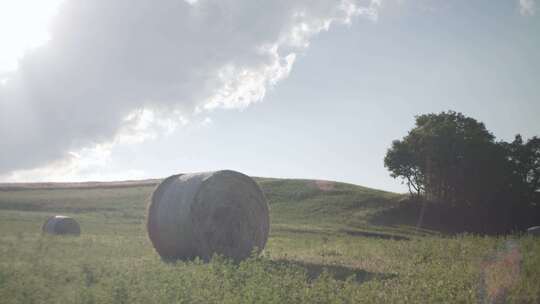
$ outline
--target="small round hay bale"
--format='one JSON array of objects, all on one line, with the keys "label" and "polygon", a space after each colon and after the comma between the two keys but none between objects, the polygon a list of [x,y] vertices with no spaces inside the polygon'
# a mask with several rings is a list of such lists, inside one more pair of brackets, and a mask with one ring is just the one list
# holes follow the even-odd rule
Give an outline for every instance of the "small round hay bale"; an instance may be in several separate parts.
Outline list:
[{"label": "small round hay bale", "polygon": [[187,260],[199,257],[207,261],[215,254],[219,254],[237,261],[244,259],[250,255],[254,250],[261,251],[267,242],[269,230],[269,210],[267,202],[261,189],[253,179],[241,173],[227,170],[212,172],[174,175],[167,178],[156,188],[152,195],[148,210],[147,225],[149,237],[159,255],[166,260]]},{"label": "small round hay bale", "polygon": [[534,236],[540,236],[540,226],[534,226],[532,227],[531,227],[527,229],[527,233]]},{"label": "small round hay bale", "polygon": [[66,216],[59,215],[55,215],[48,218],[41,229],[45,233],[57,235],[76,235],[76,236],[80,235],[80,226],[73,218]]}]

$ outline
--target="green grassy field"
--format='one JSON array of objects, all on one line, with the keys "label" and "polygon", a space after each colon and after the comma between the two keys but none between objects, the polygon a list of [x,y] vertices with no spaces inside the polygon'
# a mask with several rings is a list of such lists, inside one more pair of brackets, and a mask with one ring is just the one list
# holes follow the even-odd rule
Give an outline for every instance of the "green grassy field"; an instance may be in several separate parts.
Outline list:
[{"label": "green grassy field", "polygon": [[[375,225],[371,219],[396,205],[402,197],[396,194],[341,183],[259,178],[259,182],[269,200],[271,209],[271,235],[262,256],[255,256],[237,265],[218,257],[205,264],[200,261],[163,263],[152,247],[145,230],[145,212],[147,200],[154,187],[150,185],[112,188],[0,190],[0,303],[501,303],[540,303],[540,239],[516,235],[493,237],[469,235],[447,235],[406,225]],[[63,214],[74,216],[81,224],[81,237],[42,236],[40,228],[48,215]]]}]

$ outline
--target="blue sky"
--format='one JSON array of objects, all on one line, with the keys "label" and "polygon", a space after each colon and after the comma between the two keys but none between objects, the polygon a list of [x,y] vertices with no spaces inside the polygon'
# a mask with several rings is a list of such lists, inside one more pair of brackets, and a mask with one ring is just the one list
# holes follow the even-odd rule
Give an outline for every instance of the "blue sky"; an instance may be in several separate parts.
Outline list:
[{"label": "blue sky", "polygon": [[182,114],[182,123],[173,130],[159,131],[145,140],[128,141],[102,146],[97,150],[73,150],[79,164],[59,165],[57,161],[53,170],[47,162],[19,170],[12,170],[3,176],[5,181],[116,179],[160,177],[179,172],[205,171],[227,168],[258,176],[313,178],[343,181],[393,191],[406,191],[405,187],[390,177],[383,165],[383,157],[392,140],[400,138],[413,126],[415,115],[446,110],[456,110],[480,120],[500,139],[509,140],[517,133],[528,136],[540,135],[540,18],[534,10],[520,11],[520,1],[383,1],[376,7],[378,18],[353,17],[351,24],[336,24],[309,37],[309,45],[296,52],[296,58],[290,72],[275,85],[268,85],[264,98],[240,107],[221,107],[188,115]]}]

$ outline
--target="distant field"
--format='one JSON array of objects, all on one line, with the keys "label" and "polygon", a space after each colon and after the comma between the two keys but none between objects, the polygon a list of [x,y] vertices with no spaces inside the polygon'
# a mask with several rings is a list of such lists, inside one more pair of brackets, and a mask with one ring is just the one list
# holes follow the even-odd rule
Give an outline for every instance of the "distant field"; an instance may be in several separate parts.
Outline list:
[{"label": "distant field", "polygon": [[23,190],[27,190],[58,189],[81,189],[104,188],[117,188],[126,187],[149,186],[155,186],[162,180],[158,179],[148,179],[146,180],[131,180],[125,181],[103,182],[74,182],[70,183],[54,182],[22,183],[0,183],[0,191]]},{"label": "distant field", "polygon": [[[162,262],[151,246],[145,231],[145,212],[147,201],[158,180],[109,183],[0,185],[0,303],[501,303],[540,303],[540,240],[517,235],[494,237],[467,235],[448,235],[407,225],[395,225],[388,221],[372,221],[397,204],[403,196],[349,184],[324,181],[257,178],[271,205],[271,236],[263,254],[236,265],[219,257],[207,264],[197,261],[170,264]],[[67,214],[75,217],[81,225],[82,233],[80,238],[42,236],[40,229],[48,215]]]}]

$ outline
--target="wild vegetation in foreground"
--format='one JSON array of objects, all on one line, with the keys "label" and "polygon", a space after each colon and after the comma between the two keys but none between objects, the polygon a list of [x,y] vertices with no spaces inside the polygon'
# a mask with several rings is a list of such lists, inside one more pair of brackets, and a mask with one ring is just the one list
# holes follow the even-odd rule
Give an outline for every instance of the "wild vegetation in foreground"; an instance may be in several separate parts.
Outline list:
[{"label": "wild vegetation in foreground", "polygon": [[[461,234],[451,235],[415,227],[414,223],[397,224],[393,210],[401,199],[400,195],[340,183],[304,180],[258,179],[271,205],[271,235],[263,255],[235,264],[216,256],[209,264],[198,261],[167,263],[161,261],[148,240],[144,223],[147,199],[154,188],[150,185],[80,189],[0,190],[0,302],[5,303],[491,303],[495,302],[540,303],[540,240],[521,235],[487,236]],[[82,233],[80,237],[55,237],[42,235],[40,228],[47,216],[60,213],[70,215],[80,222]],[[385,220],[386,213],[393,215]]]}]

